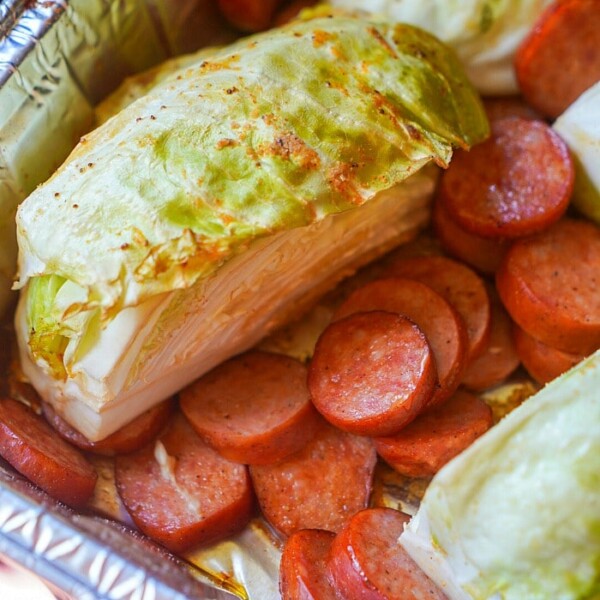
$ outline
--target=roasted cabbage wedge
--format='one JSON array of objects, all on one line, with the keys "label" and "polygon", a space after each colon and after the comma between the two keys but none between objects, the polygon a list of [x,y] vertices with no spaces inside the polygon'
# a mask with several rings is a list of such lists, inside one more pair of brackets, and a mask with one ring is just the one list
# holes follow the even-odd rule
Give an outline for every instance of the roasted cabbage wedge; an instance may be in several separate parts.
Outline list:
[{"label": "roasted cabbage wedge", "polygon": [[446,166],[455,146],[466,148],[487,137],[488,125],[478,97],[453,52],[429,34],[414,27],[338,16],[311,20],[246,39],[167,78],[86,137],[57,172],[22,204],[17,215],[20,296],[16,324],[23,369],[36,388],[65,418],[92,440],[99,440],[229,356],[246,349],[358,265],[398,243],[426,221],[437,170],[421,168],[430,163]]},{"label": "roasted cabbage wedge", "polygon": [[438,583],[451,600],[598,600],[600,594],[600,356],[599,352],[549,384],[506,417],[436,475],[426,493],[418,512],[400,538],[400,542],[432,579]]}]

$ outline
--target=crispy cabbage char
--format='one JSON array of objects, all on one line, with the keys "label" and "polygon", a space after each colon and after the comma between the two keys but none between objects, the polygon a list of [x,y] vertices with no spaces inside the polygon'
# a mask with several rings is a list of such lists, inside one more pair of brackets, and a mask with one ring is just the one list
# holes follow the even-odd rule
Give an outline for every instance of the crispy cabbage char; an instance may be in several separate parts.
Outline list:
[{"label": "crispy cabbage char", "polygon": [[[190,310],[170,293],[188,289],[214,275],[225,263],[262,240],[292,230],[306,230],[338,213],[355,210],[391,190],[430,161],[447,165],[454,146],[467,147],[487,137],[488,125],[479,100],[453,53],[429,34],[410,26],[374,23],[364,19],[338,16],[307,21],[246,39],[166,79],[81,141],[62,168],[22,204],[17,217],[21,298],[18,319],[18,334],[27,373],[41,392],[69,418],[68,402],[86,401],[97,413],[110,401],[121,401],[129,380],[124,375],[109,384],[110,370],[124,361],[96,357],[93,368],[79,368],[110,332],[110,325],[126,312],[132,318],[119,326],[135,339],[135,350],[163,348],[174,331],[160,316]],[[161,399],[152,390],[152,375],[139,372],[143,356],[130,356],[126,365],[147,387],[134,413]],[[187,382],[180,379],[160,388],[162,398]],[[354,259],[341,240],[339,252],[345,261]],[[188,369],[189,377],[200,375],[197,369]],[[185,360],[195,360],[187,351]]]}]

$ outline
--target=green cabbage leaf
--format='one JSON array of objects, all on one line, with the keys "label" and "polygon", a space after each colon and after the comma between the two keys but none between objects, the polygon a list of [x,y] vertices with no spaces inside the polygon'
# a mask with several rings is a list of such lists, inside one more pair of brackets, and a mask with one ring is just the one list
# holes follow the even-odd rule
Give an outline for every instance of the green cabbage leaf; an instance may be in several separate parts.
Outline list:
[{"label": "green cabbage leaf", "polygon": [[551,0],[370,0],[329,0],[333,6],[349,9],[364,9],[388,19],[413,24],[427,30],[454,48],[463,63],[472,82],[483,93],[488,95],[517,93],[518,89],[513,67],[514,54],[519,45],[532,28],[537,18],[545,8],[551,4]]}]

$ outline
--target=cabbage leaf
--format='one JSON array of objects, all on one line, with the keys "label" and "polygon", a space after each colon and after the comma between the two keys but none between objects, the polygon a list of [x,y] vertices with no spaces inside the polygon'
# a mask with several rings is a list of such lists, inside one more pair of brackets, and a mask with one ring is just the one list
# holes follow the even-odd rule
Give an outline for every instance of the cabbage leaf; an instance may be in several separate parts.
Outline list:
[{"label": "cabbage leaf", "polygon": [[532,27],[544,8],[550,5],[553,0],[368,0],[329,0],[333,6],[351,9],[364,9],[388,19],[409,23],[424,28],[454,48],[463,62],[470,78],[481,93],[490,95],[516,93],[518,89],[513,67],[514,53]]}]

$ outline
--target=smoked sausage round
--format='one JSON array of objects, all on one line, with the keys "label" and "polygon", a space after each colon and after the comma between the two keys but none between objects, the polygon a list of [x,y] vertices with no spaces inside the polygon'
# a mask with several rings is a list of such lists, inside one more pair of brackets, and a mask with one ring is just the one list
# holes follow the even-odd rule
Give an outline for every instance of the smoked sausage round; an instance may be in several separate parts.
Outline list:
[{"label": "smoked sausage round", "polygon": [[532,337],[515,324],[513,327],[513,338],[517,352],[524,367],[532,378],[541,384],[547,383],[564,373],[583,360],[585,355],[568,353],[549,346]]},{"label": "smoked sausage round", "polygon": [[323,422],[315,436],[303,449],[280,462],[272,465],[254,465],[249,468],[257,498],[264,516],[271,525],[283,535],[288,536],[301,529],[321,529],[338,532],[354,514],[367,506],[372,488],[372,479],[377,456],[371,440],[344,432]]},{"label": "smoked sausage round", "polygon": [[318,411],[331,423],[343,430],[360,435],[390,435],[398,431],[417,416],[431,400],[437,379],[437,374],[432,352],[423,332],[408,318],[392,313],[376,311],[354,314],[330,324],[318,339],[308,373],[308,384],[313,401]]},{"label": "smoked sausage round", "polygon": [[253,507],[253,496],[247,467],[228,461],[211,448],[197,435],[183,416],[177,413],[166,429],[155,442],[134,453],[118,456],[115,460],[115,477],[117,490],[128,512],[139,529],[174,552],[182,552],[194,546],[207,544],[232,534],[247,524]]},{"label": "smoked sausage round", "polygon": [[444,256],[424,256],[398,260],[392,263],[386,273],[391,276],[415,279],[426,284],[447,300],[462,318],[466,327],[468,342],[467,358],[469,362],[482,352],[489,337],[490,331],[490,303],[484,282],[475,272],[465,265]]},{"label": "smoked sausage round", "polygon": [[440,182],[439,199],[444,205],[452,220],[468,231],[479,236],[495,238],[514,238],[541,231],[559,219],[567,209],[574,183],[574,168],[567,146],[559,136],[544,122],[513,117],[491,122],[492,136],[469,151],[457,151],[449,167],[443,174]]},{"label": "smoked sausage round", "polygon": [[600,79],[600,46],[598,42],[598,31],[600,31],[600,3],[596,0],[561,0],[553,3],[542,14],[529,34],[522,43],[515,56],[515,71],[520,88],[527,101],[536,109],[548,117],[556,118],[586,90]]},{"label": "smoked sausage round", "polygon": [[404,526],[409,520],[409,516],[389,508],[375,508],[362,511],[356,514],[334,540],[331,547],[328,562],[330,573],[339,596],[344,600],[445,600],[445,596],[412,559],[398,542]]},{"label": "smoked sausage round", "polygon": [[318,415],[312,403],[306,382],[307,370],[304,364],[288,356],[258,351],[251,351],[226,361],[184,389],[180,394],[180,407],[198,434],[223,456],[237,462],[248,464],[266,464],[276,462],[302,448],[315,433],[319,420]]},{"label": "smoked sausage round", "polygon": [[507,253],[496,275],[496,286],[503,303],[514,321],[530,335],[545,344],[569,353],[587,355],[596,350],[600,345],[600,228],[589,222],[572,219],[564,219],[542,233],[515,242]]},{"label": "smoked sausage round", "polygon": [[510,242],[505,238],[486,238],[467,231],[452,220],[442,201],[438,198],[434,203],[432,214],[432,223],[443,248],[450,254],[483,274],[493,274],[497,269]]},{"label": "smoked sausage round", "polygon": [[434,475],[439,469],[465,449],[493,425],[492,412],[488,405],[476,396],[464,390],[459,390],[443,404],[423,414],[396,435],[389,437],[375,439],[375,446],[378,453],[390,466],[403,475],[410,477],[426,477]]},{"label": "smoked sausage round", "polygon": [[481,355],[468,365],[463,376],[461,384],[473,391],[482,391],[501,383],[518,368],[520,361],[511,333],[512,321],[503,306],[494,287],[490,285],[488,289],[488,293],[491,303],[491,330],[489,339]]},{"label": "smoked sausage round", "polygon": [[368,283],[353,292],[339,308],[334,315],[334,321],[354,313],[379,310],[401,314],[412,320],[424,333],[432,349],[437,368],[439,387],[434,393],[428,406],[438,405],[451,396],[458,386],[466,365],[467,335],[465,326],[460,316],[445,299],[428,286],[418,281],[402,278],[385,278]]},{"label": "smoked sausage round", "polygon": [[329,531],[314,529],[304,529],[292,534],[287,540],[283,548],[279,570],[280,574],[279,585],[282,600],[339,600],[333,586],[326,567],[326,561],[335,533]]},{"label": "smoked sausage round", "polygon": [[81,452],[59,437],[46,422],[43,418],[18,401],[4,397],[0,401],[0,455],[4,458],[16,469],[54,498],[59,500],[72,507],[82,507],[93,494],[97,478],[97,474],[93,466],[86,460]]}]

